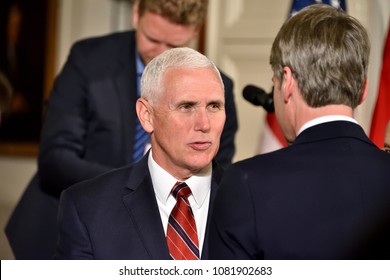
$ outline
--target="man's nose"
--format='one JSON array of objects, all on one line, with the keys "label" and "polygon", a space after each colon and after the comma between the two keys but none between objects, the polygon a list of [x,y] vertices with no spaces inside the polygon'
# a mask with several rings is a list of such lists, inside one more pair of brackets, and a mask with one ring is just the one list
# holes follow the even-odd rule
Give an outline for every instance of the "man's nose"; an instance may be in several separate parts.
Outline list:
[{"label": "man's nose", "polygon": [[196,111],[195,118],[195,128],[196,130],[207,131],[210,129],[210,119],[208,113],[205,109],[200,109]]},{"label": "man's nose", "polygon": [[168,45],[164,43],[159,43],[156,47],[158,54],[160,54],[167,50],[168,50],[173,48]]}]

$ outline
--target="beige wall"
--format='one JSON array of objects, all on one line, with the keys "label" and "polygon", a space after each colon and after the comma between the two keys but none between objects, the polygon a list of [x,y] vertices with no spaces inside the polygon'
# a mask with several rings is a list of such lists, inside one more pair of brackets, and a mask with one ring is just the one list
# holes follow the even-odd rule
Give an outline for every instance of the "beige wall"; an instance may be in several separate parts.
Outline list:
[{"label": "beige wall", "polygon": [[[248,84],[254,84],[269,90],[271,86],[271,73],[268,63],[269,50],[273,39],[282,23],[286,19],[291,0],[210,0],[210,12],[208,21],[207,44],[207,54],[228,74],[235,80],[235,96],[238,112],[240,129],[236,139],[237,149],[236,160],[251,156],[256,153],[259,142],[259,136],[262,132],[265,113],[263,109],[252,105],[242,99],[242,88]],[[115,30],[125,29],[130,26],[130,8],[125,4],[119,4],[115,1],[103,0],[59,0],[57,68],[58,72],[67,57],[70,46],[74,41],[84,37],[102,34]],[[382,45],[390,15],[390,0],[347,0],[348,12],[359,19],[369,30],[372,42],[372,54],[370,68],[369,98],[364,106],[358,110],[357,118],[368,132],[373,107],[376,97],[378,74],[381,65]],[[32,175],[36,169],[36,158],[0,156],[0,227],[3,228],[14,206]],[[2,231],[0,231],[0,259],[11,259],[12,255]]]},{"label": "beige wall", "polygon": [[18,200],[28,181],[29,181],[36,169],[35,158],[23,157],[7,157],[1,156],[0,159],[0,230],[0,259],[9,259],[13,257],[7,241],[5,237],[3,229],[15,204]]}]

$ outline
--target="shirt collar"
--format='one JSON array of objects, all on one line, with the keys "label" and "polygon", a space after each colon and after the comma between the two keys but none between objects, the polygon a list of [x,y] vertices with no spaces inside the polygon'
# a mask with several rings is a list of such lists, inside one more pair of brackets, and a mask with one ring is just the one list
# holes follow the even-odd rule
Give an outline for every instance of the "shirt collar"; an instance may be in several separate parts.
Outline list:
[{"label": "shirt collar", "polygon": [[297,135],[298,135],[310,127],[323,123],[335,121],[347,121],[352,122],[358,124],[358,122],[354,119],[350,117],[341,115],[328,115],[330,116],[325,116],[313,119],[305,123],[300,129]]},{"label": "shirt collar", "polygon": [[135,50],[136,66],[136,71],[138,76],[141,76],[144,70],[145,66],[137,50]]},{"label": "shirt collar", "polygon": [[[153,186],[157,199],[164,204],[166,204],[170,195],[171,190],[174,185],[177,181],[176,179],[156,163],[153,158],[151,149],[149,154],[148,163],[149,168],[152,180]],[[210,190],[211,185],[212,169],[212,163],[204,168],[197,174],[192,176],[185,181],[191,189],[193,197],[196,203],[196,207],[200,208],[205,201]]]}]

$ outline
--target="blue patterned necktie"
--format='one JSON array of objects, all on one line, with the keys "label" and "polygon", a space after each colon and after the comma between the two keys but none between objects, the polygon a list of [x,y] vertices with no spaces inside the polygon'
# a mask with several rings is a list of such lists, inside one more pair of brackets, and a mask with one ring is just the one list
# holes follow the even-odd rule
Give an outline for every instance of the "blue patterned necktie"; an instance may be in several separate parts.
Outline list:
[{"label": "blue patterned necktie", "polygon": [[[149,135],[143,128],[139,121],[138,117],[136,117],[135,138],[134,136],[133,154],[132,159],[134,163],[139,161],[143,156],[145,151],[145,148],[146,144],[150,142]],[[140,84],[141,74],[137,74],[138,92],[138,98],[140,95]]]},{"label": "blue patterned necktie", "polygon": [[145,145],[150,142],[149,141],[149,134],[145,131],[137,118],[136,123],[135,137],[134,141],[133,152],[133,162],[136,162],[140,160],[144,154],[145,150]]}]

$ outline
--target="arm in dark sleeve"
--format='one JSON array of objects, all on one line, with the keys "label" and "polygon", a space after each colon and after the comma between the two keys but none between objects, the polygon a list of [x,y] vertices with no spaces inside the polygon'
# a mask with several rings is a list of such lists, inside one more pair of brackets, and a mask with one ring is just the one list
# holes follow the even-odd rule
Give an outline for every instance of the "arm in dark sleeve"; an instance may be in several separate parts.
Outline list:
[{"label": "arm in dark sleeve", "polygon": [[238,128],[238,124],[236,108],[234,97],[233,90],[234,85],[231,79],[221,72],[221,75],[224,83],[225,91],[225,104],[226,120],[224,128],[221,136],[220,147],[218,152],[216,158],[219,164],[225,167],[229,166],[232,162],[235,152],[235,136],[237,132]]},{"label": "arm in dark sleeve", "polygon": [[55,255],[55,259],[93,259],[92,245],[91,244],[86,226],[80,218],[77,207],[70,194],[66,190],[61,194],[58,217],[59,233]]},{"label": "arm in dark sleeve", "polygon": [[211,219],[209,237],[209,255],[210,259],[224,259],[231,260],[258,259],[256,234],[255,215],[253,202],[253,198],[248,187],[246,176],[235,168],[235,165],[233,165],[225,171],[225,172],[215,200]]},{"label": "arm in dark sleeve", "polygon": [[88,161],[84,156],[86,152],[87,146],[86,136],[88,132],[88,125],[89,119],[88,110],[89,102],[88,98],[89,82],[87,77],[85,68],[88,63],[85,59],[85,55],[81,50],[74,47],[62,71],[56,79],[49,101],[43,129],[41,137],[40,152],[38,161],[39,171],[42,183],[46,188],[64,189],[73,184],[88,178],[91,178],[108,170],[112,167],[102,165],[95,162]]}]

